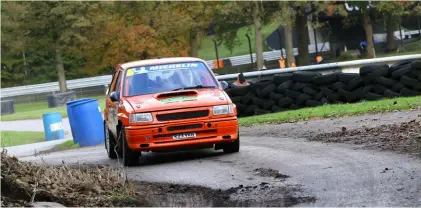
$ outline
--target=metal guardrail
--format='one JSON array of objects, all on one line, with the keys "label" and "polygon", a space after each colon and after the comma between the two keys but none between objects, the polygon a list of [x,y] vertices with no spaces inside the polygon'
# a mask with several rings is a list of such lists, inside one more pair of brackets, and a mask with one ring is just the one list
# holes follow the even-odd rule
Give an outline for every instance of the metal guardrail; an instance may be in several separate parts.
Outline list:
[{"label": "metal guardrail", "polygon": [[[298,67],[281,69],[276,69],[260,71],[249,72],[243,73],[244,77],[248,78],[271,75],[282,73],[298,71],[311,70],[331,69],[357,66],[361,65],[370,64],[375,64],[389,62],[417,59],[421,59],[421,54],[417,54],[413,55],[409,55],[389,57],[379,58],[367,59],[341,62],[322,64]],[[218,80],[232,80],[237,78],[239,73],[234,74],[216,76]]]},{"label": "metal guardrail", "polygon": [[[247,77],[255,77],[275,74],[280,73],[296,71],[303,70],[313,70],[328,69],[333,68],[354,66],[364,64],[370,64],[394,61],[406,60],[411,59],[420,59],[421,55],[417,54],[418,55],[411,55],[380,58],[352,61],[332,63],[315,65],[298,67],[292,68],[280,69],[276,69],[260,71],[251,72],[243,73]],[[1,99],[2,98],[12,97],[16,96],[36,94],[42,93],[55,92],[59,91],[58,82],[51,82],[47,83],[41,84],[7,88],[2,88],[0,92]],[[67,82],[68,89],[76,89],[100,86],[109,84],[111,80],[111,75],[104,75],[106,76],[101,76],[81,79],[69,80]],[[217,76],[217,80],[225,80],[236,79],[238,73],[234,74],[222,75]],[[265,52],[268,53],[275,53],[273,52]]]},{"label": "metal guardrail", "polygon": [[[21,86],[17,87],[3,88],[0,91],[0,97],[2,98],[34,94],[42,93],[55,92],[59,91],[59,87],[58,82],[51,82],[47,83],[32,85]],[[101,76],[86,78],[71,80],[67,80],[67,86],[69,90],[105,85],[110,83],[112,76],[110,75],[104,75],[106,76]],[[236,66],[241,65],[250,64],[251,60],[249,54],[246,55],[236,56],[229,58],[231,62],[232,66]],[[263,55],[264,59],[268,61],[277,60],[279,59],[281,53],[279,49],[274,51],[264,52]],[[309,45],[309,53],[315,53],[315,48],[314,44]],[[206,61],[206,62],[212,70],[214,67],[213,60]],[[293,48],[294,55],[298,55],[298,48]],[[320,48],[325,43],[319,43],[317,48]],[[256,55],[254,52],[253,56],[253,60],[256,61]],[[284,58],[286,59],[285,50],[283,50],[284,54]],[[326,51],[330,50],[330,47],[326,47]]]}]

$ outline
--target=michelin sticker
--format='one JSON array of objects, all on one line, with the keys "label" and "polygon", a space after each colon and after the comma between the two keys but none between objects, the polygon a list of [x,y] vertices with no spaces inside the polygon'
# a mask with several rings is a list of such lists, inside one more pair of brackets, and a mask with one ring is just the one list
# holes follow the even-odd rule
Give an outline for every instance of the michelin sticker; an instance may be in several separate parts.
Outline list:
[{"label": "michelin sticker", "polygon": [[181,64],[169,64],[161,65],[149,66],[143,67],[131,68],[127,70],[127,75],[125,76],[132,76],[136,74],[142,74],[147,73],[151,71],[164,71],[170,69],[177,69],[175,70],[182,69],[194,69],[204,67],[203,64],[195,63],[183,63]]},{"label": "michelin sticker", "polygon": [[160,101],[160,102],[165,103],[181,102],[184,101],[196,100],[196,97],[190,96],[180,96],[178,97],[174,97],[161,100]]}]

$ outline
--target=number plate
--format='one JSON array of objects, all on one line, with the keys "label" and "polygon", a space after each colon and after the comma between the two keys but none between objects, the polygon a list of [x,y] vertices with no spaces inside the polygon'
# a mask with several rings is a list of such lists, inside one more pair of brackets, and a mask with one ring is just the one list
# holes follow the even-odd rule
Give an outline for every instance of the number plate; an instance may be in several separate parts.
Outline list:
[{"label": "number plate", "polygon": [[178,134],[173,136],[174,141],[175,140],[179,140],[191,138],[195,138],[196,137],[196,133],[185,133],[181,134]]}]

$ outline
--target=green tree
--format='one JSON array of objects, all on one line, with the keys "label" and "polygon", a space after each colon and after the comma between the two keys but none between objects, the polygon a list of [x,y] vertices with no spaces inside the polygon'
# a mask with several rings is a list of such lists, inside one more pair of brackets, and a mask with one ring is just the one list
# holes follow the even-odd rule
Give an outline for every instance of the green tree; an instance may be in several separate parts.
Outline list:
[{"label": "green tree", "polygon": [[280,1],[278,6],[279,10],[275,12],[273,16],[274,20],[280,22],[281,26],[283,26],[284,29],[285,47],[287,59],[287,66],[291,66],[292,63],[295,63],[295,59],[293,49],[292,28],[294,27],[295,23],[295,12],[292,8],[292,2]]},{"label": "green tree", "polygon": [[175,8],[171,10],[171,14],[177,14],[180,16],[184,16],[186,20],[186,24],[180,28],[185,28],[189,41],[190,48],[189,53],[190,56],[197,57],[198,50],[200,47],[200,42],[201,38],[205,35],[206,30],[209,26],[212,20],[213,15],[215,14],[216,4],[215,2],[196,1],[194,2],[173,2]]},{"label": "green tree", "polygon": [[[197,10],[197,14],[188,12],[193,8],[188,8],[189,4],[182,2],[146,2],[136,1],[134,2],[109,2],[100,4],[103,8],[95,10],[92,14],[92,21],[95,26],[89,34],[89,39],[96,40],[85,46],[86,53],[89,57],[85,68],[93,73],[97,73],[102,69],[107,69],[116,65],[124,62],[157,57],[180,56],[194,55],[197,45],[197,39],[202,35],[202,30],[206,24],[208,6],[213,2],[193,5]],[[206,14],[204,18],[201,14]]]},{"label": "green tree", "polygon": [[374,43],[373,36],[372,19],[371,14],[374,12],[372,4],[367,1],[355,1],[357,2],[352,2],[352,5],[358,6],[362,17],[363,23],[363,25],[365,32],[367,44],[367,54],[368,58],[374,58],[375,54]]},{"label": "green tree", "polygon": [[[342,4],[336,4],[336,1],[299,1],[294,3],[294,10],[296,14],[295,23],[297,29],[298,43],[298,49],[299,53],[298,58],[298,63],[301,65],[309,65],[309,54],[308,50],[309,40],[308,36],[314,34],[308,34],[307,24],[310,24],[314,30],[316,30],[324,27],[325,23],[319,22],[318,15],[322,13],[329,15],[347,17],[348,14]],[[309,22],[306,21],[310,18]]]},{"label": "green tree", "polygon": [[376,7],[377,11],[384,15],[385,17],[386,22],[387,44],[387,51],[390,52],[396,49],[396,42],[394,36],[394,32],[397,28],[398,24],[400,24],[401,20],[401,17],[410,13],[411,12],[407,10],[407,4],[398,1],[395,1],[391,2],[377,2]]},{"label": "green tree", "polygon": [[226,45],[228,49],[232,50],[233,47],[239,44],[239,42],[236,38],[238,29],[242,26],[249,25],[254,25],[254,32],[257,70],[261,70],[263,67],[263,41],[261,29],[262,29],[262,25],[266,24],[270,19],[271,15],[276,11],[276,3],[272,2],[254,1],[249,2],[239,1],[228,1],[217,4],[216,9],[218,12],[215,18],[217,25],[215,29],[217,33],[217,41]]},{"label": "green tree", "polygon": [[284,28],[284,34],[286,46],[287,60],[289,66],[294,62],[295,64],[295,58],[293,54],[293,47],[292,30],[295,26],[296,29],[298,46],[298,63],[301,65],[309,65],[309,52],[308,48],[309,44],[309,34],[308,30],[309,16],[310,15],[317,12],[321,10],[321,3],[316,2],[302,1],[291,2],[285,1],[279,1],[279,10],[274,16],[281,24]]},{"label": "green tree", "polygon": [[1,17],[2,21],[1,28],[1,71],[2,87],[7,86],[13,85],[16,83],[22,84],[22,82],[25,78],[25,74],[27,72],[26,63],[27,65],[26,57],[26,53],[25,49],[26,43],[22,37],[25,33],[19,30],[21,27],[21,22],[23,14],[25,14],[27,9],[24,5],[14,2],[3,2],[1,9]]},{"label": "green tree", "polygon": [[298,45],[298,61],[299,65],[303,66],[309,64],[309,52],[308,48],[309,42],[309,34],[307,24],[308,26],[308,17],[310,13],[310,12],[305,11],[308,10],[306,9],[313,6],[308,2],[304,1],[296,1],[298,2],[294,2],[295,20],[296,29],[297,33]]},{"label": "green tree", "polygon": [[26,31],[24,39],[34,45],[42,45],[45,51],[51,50],[54,51],[55,57],[55,64],[58,76],[60,91],[63,92],[67,91],[63,54],[67,50],[85,44],[87,40],[84,34],[92,25],[87,16],[88,11],[90,6],[94,5],[94,3],[82,2],[23,2],[28,8],[21,26]]}]

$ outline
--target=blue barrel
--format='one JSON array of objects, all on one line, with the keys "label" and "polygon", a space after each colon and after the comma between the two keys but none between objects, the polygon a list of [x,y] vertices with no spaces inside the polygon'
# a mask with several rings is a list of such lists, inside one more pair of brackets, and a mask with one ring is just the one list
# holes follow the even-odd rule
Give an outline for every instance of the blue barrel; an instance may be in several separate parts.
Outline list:
[{"label": "blue barrel", "polygon": [[76,103],[71,106],[72,110],[72,116],[74,116],[74,122],[76,123],[75,128],[78,143],[82,147],[90,146],[94,146],[104,142],[105,138],[104,137],[104,131],[103,120],[99,105],[97,99],[87,100],[82,102]]},{"label": "blue barrel", "polygon": [[67,113],[71,130],[72,135],[74,142],[74,143],[78,143],[78,138],[76,130],[79,129],[76,127],[77,123],[75,121],[75,117],[72,113],[72,106],[76,104],[88,101],[93,99],[88,98],[84,98],[82,99],[70,101],[66,103],[67,109]]},{"label": "blue barrel", "polygon": [[60,112],[53,112],[51,113],[43,114],[43,122],[45,135],[45,139],[48,141],[62,139],[64,139],[64,131],[62,125],[62,117]]}]

